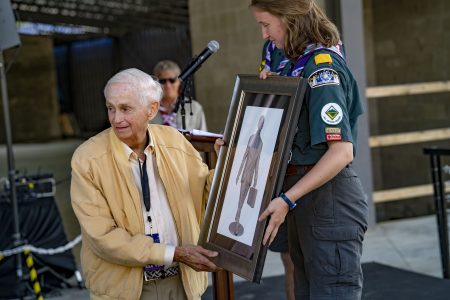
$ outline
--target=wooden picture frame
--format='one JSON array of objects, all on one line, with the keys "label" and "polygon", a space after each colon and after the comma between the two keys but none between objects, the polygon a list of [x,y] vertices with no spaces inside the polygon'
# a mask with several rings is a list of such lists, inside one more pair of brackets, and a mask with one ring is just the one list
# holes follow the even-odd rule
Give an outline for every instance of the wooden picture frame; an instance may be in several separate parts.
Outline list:
[{"label": "wooden picture frame", "polygon": [[262,240],[267,220],[259,223],[257,219],[273,198],[280,193],[283,179],[290,156],[290,152],[306,88],[306,82],[303,78],[274,76],[262,81],[257,75],[238,75],[236,81],[224,134],[225,145],[221,147],[210,192],[207,208],[198,243],[207,249],[218,251],[219,255],[212,259],[217,265],[250,281],[259,282],[261,277],[267,248],[262,246]]}]

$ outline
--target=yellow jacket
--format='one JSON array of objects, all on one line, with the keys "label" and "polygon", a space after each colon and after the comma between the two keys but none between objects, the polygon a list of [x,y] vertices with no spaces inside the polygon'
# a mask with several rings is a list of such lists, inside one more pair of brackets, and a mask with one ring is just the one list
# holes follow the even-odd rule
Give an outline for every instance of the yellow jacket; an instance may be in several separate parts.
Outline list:
[{"label": "yellow jacket", "polygon": [[[75,152],[72,159],[71,199],[73,208],[81,226],[82,238],[81,262],[87,286],[93,294],[108,296],[112,299],[139,299],[143,283],[143,267],[148,264],[163,264],[165,245],[154,243],[144,233],[144,224],[139,193],[134,181],[130,166],[122,144],[110,128],[84,142]],[[198,153],[186,139],[176,130],[168,126],[148,125],[148,132],[153,142],[158,171],[163,183],[176,226],[179,245],[197,244],[202,219],[212,176]],[[180,264],[183,285],[188,299],[197,299],[203,294],[207,286],[207,273],[197,272],[184,264]]]}]

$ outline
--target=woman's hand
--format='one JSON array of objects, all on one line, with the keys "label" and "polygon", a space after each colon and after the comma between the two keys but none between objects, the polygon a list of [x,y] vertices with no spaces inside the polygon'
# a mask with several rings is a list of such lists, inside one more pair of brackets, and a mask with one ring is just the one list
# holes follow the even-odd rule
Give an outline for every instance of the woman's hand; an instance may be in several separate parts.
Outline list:
[{"label": "woman's hand", "polygon": [[219,151],[221,146],[225,145],[225,141],[221,138],[217,138],[219,139],[216,139],[214,146],[214,150],[215,150],[217,156],[219,155]]},{"label": "woman's hand", "polygon": [[276,73],[266,70],[262,70],[259,75],[260,80],[261,79],[265,79],[269,76],[277,75]]},{"label": "woman's hand", "polygon": [[258,220],[262,221],[270,215],[270,220],[265,232],[263,240],[263,245],[266,245],[268,241],[270,245],[275,237],[281,224],[284,222],[286,216],[289,211],[289,207],[285,201],[279,197],[277,197],[271,201],[269,205],[263,212],[260,216]]}]

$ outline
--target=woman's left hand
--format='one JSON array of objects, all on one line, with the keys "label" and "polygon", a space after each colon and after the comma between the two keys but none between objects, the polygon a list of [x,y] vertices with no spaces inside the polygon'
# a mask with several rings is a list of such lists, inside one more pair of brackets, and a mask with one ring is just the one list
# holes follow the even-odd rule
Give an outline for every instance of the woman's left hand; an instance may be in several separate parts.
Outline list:
[{"label": "woman's left hand", "polygon": [[225,143],[225,142],[222,138],[218,138],[219,139],[216,139],[214,146],[214,150],[215,150],[217,157],[219,154],[220,147],[224,145]]},{"label": "woman's left hand", "polygon": [[265,232],[263,240],[263,245],[266,245],[267,243],[271,244],[275,237],[278,231],[280,226],[284,221],[286,216],[289,211],[289,207],[279,196],[271,201],[269,205],[263,212],[260,216],[258,220],[262,221],[270,215],[270,220]]},{"label": "woman's left hand", "polygon": [[278,74],[277,73],[266,70],[264,70],[260,72],[259,77],[261,79],[265,79],[269,77],[269,76],[273,76]]}]

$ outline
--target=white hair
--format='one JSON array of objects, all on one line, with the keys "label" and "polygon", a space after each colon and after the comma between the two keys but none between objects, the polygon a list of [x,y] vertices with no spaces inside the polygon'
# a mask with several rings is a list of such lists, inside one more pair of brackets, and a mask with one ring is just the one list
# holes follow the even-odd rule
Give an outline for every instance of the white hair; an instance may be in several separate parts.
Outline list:
[{"label": "white hair", "polygon": [[163,91],[159,82],[146,73],[135,68],[129,68],[131,69],[126,69],[114,75],[107,83],[104,89],[104,94],[106,98],[106,93],[109,88],[111,84],[120,83],[129,85],[136,94],[141,104],[148,106],[153,102],[158,102],[162,99]]},{"label": "white hair", "polygon": [[159,61],[155,66],[153,70],[153,75],[160,77],[161,73],[164,71],[169,70],[174,72],[177,77],[181,74],[181,70],[179,66],[174,62],[170,60],[162,60],[164,61]]}]

